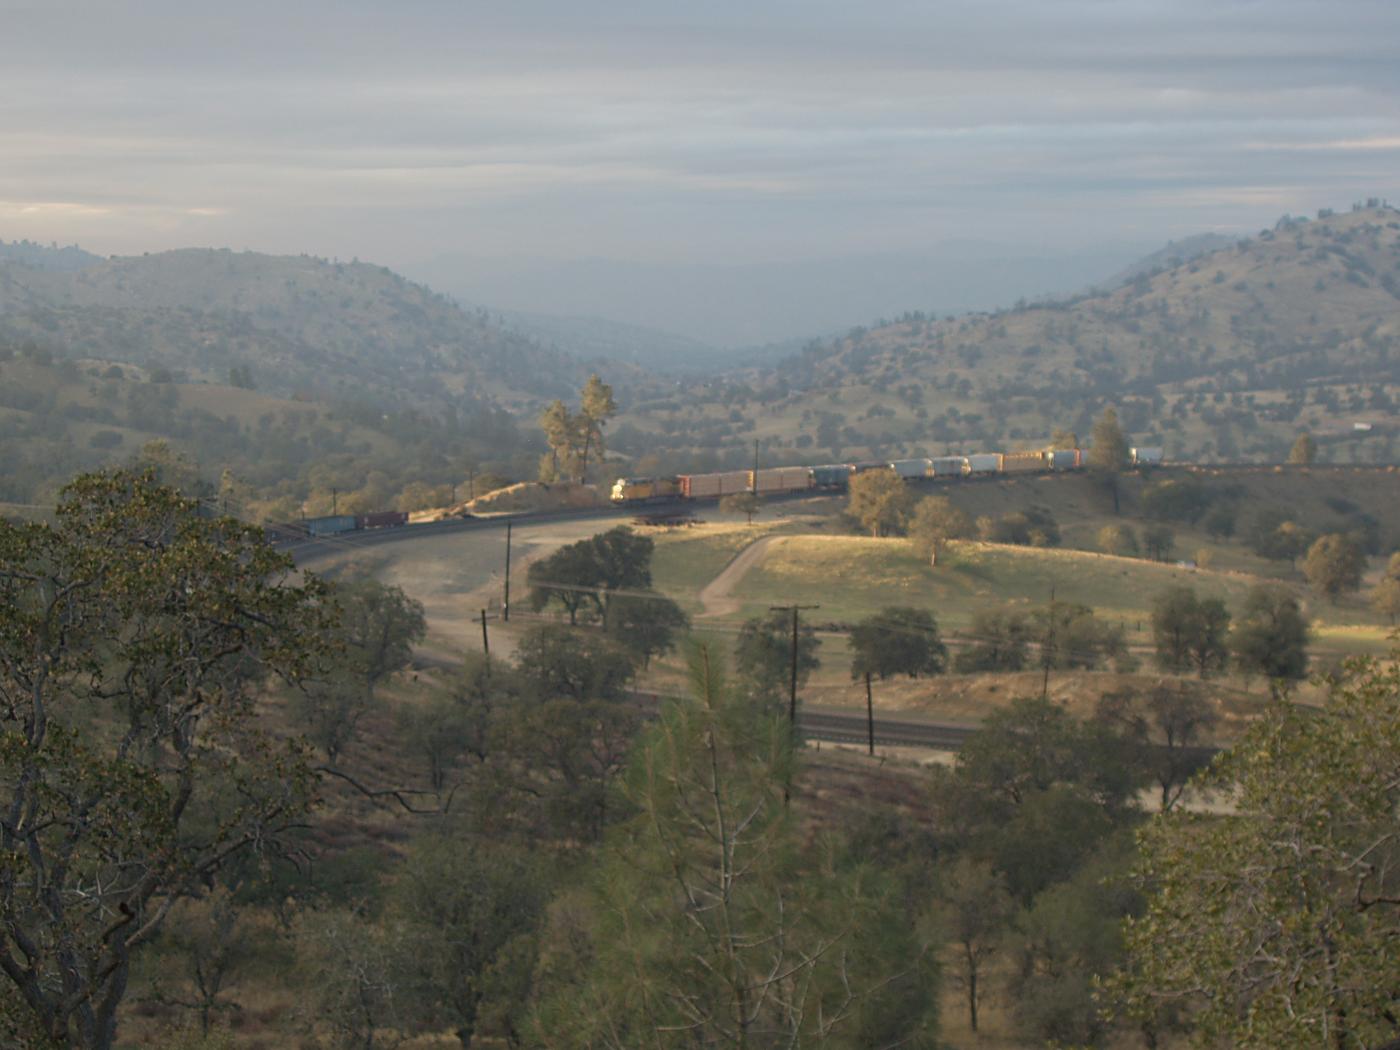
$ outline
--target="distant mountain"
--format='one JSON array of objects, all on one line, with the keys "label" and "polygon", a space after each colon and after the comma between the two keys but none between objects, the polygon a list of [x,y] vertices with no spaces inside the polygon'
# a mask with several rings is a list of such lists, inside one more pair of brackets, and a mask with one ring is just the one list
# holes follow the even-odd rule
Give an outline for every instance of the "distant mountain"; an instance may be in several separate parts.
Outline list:
[{"label": "distant mountain", "polygon": [[25,240],[10,242],[0,241],[0,265],[15,263],[35,269],[56,272],[74,272],[103,262],[101,257],[88,253],[75,245],[60,247],[55,243],[47,246]]},{"label": "distant mountain", "polygon": [[[770,372],[750,371],[689,389],[683,399],[661,393],[636,403],[620,424],[613,447],[669,463],[705,455],[708,462],[743,464],[756,437],[768,446],[768,460],[937,453],[955,449],[1038,447],[1060,426],[1086,437],[1093,418],[1106,404],[1115,404],[1137,443],[1166,446],[1171,458],[1281,460],[1300,428],[1323,435],[1326,456],[1399,459],[1400,339],[1400,212],[1377,205],[1311,222],[1294,221],[1155,272],[1155,264],[1115,290],[950,319],[914,312],[812,346]],[[1375,423],[1371,430],[1353,430],[1353,421]]]},{"label": "distant mountain", "polygon": [[460,403],[524,406],[574,390],[583,376],[579,363],[493,321],[482,311],[467,312],[445,297],[379,266],[223,250],[192,249],[98,261],[71,271],[0,264],[0,338],[12,343],[39,342],[65,355],[168,369],[186,378],[225,381],[233,368],[250,368],[261,388],[286,395],[418,405],[419,410]]},{"label": "distant mountain", "polygon": [[602,259],[538,262],[451,256],[405,265],[404,272],[466,302],[490,303],[495,310],[573,317],[602,317],[630,326],[682,334],[697,344],[732,349],[823,337],[880,316],[893,317],[913,308],[938,313],[960,312],[1048,294],[1069,294],[1141,256],[1142,245],[1125,245],[1083,252],[1031,251],[1023,247],[966,240],[931,243],[926,252],[747,263],[634,262]]}]

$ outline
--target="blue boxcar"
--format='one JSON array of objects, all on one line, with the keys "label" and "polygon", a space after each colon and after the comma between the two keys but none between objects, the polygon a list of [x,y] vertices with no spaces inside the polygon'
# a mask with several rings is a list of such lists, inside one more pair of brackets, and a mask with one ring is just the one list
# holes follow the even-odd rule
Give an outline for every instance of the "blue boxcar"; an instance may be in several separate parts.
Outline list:
[{"label": "blue boxcar", "polygon": [[852,469],[848,464],[814,466],[811,470],[812,486],[816,488],[845,489],[848,485]]}]

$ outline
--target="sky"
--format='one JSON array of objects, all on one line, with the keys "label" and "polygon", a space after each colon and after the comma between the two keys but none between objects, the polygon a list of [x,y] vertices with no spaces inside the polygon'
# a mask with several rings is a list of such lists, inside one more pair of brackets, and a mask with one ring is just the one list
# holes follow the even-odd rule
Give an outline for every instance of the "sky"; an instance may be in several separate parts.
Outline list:
[{"label": "sky", "polygon": [[[565,0],[301,0],[220,2],[0,0],[0,238],[78,243],[102,255],[201,245],[371,260],[424,276],[467,300],[552,312],[595,312],[663,326],[669,314],[634,303],[639,270],[683,301],[698,272],[726,271],[725,287],[761,292],[765,280],[821,262],[877,305],[893,259],[949,267],[961,253],[1104,260],[1202,231],[1251,233],[1280,217],[1376,195],[1400,199],[1400,5],[1390,0],[1147,2],[1136,0],[981,0],[977,2]],[[801,324],[791,318],[705,337],[732,342]],[[945,305],[931,286],[908,308]]]}]

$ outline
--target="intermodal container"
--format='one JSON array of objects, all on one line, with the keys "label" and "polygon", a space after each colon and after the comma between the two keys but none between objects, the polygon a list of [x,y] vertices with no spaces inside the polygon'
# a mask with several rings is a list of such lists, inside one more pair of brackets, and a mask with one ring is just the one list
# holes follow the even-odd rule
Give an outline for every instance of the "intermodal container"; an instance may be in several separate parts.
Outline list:
[{"label": "intermodal container", "polygon": [[[756,490],[759,494],[767,494],[805,490],[811,487],[811,469],[804,467],[783,467],[779,468],[767,468],[757,471]],[[750,472],[751,486],[754,472]]]},{"label": "intermodal container", "polygon": [[844,490],[848,485],[852,470],[851,466],[847,464],[833,464],[829,465],[821,465],[810,468],[811,485],[816,488]]},{"label": "intermodal container", "polygon": [[1057,449],[1048,453],[1052,469],[1057,471],[1064,470],[1070,470],[1078,468],[1082,462],[1080,449]]},{"label": "intermodal container", "polygon": [[1041,451],[1006,452],[1003,456],[1002,470],[1007,473],[1025,473],[1042,471],[1047,469],[1046,454]]},{"label": "intermodal container", "polygon": [[681,493],[684,497],[694,499],[717,498],[750,490],[750,472],[745,470],[695,475],[684,475],[680,477]]},{"label": "intermodal container", "polygon": [[932,457],[931,464],[933,476],[937,478],[952,477],[960,477],[968,473],[969,466],[967,457],[957,456]]},{"label": "intermodal container", "polygon": [[356,530],[357,520],[355,516],[347,515],[335,515],[307,519],[305,523],[308,533],[313,536],[327,536]]},{"label": "intermodal container", "polygon": [[981,453],[968,456],[968,473],[973,474],[984,474],[1000,472],[1002,466],[1002,455],[998,453]]},{"label": "intermodal container", "polygon": [[932,460],[927,458],[893,460],[888,465],[900,477],[904,479],[931,477],[933,465]]},{"label": "intermodal container", "polygon": [[380,528],[401,526],[408,523],[408,516],[407,512],[391,511],[383,511],[357,516],[357,528],[364,529]]},{"label": "intermodal container", "polygon": [[1131,453],[1133,462],[1140,465],[1151,464],[1160,464],[1163,460],[1163,449],[1158,447],[1131,448]]}]

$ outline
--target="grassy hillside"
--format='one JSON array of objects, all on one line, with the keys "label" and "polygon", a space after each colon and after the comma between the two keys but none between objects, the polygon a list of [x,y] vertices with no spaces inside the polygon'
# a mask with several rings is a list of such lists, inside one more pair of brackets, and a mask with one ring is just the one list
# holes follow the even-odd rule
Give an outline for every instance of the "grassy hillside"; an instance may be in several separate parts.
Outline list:
[{"label": "grassy hillside", "polygon": [[[1281,462],[1298,430],[1309,429],[1318,437],[1322,459],[1343,462],[1393,461],[1400,452],[1395,408],[1400,382],[1400,212],[1376,206],[1310,221],[1288,220],[1253,237],[1163,269],[1145,271],[1117,290],[951,320],[914,313],[816,345],[773,370],[636,398],[628,407],[616,446],[662,466],[691,458],[703,465],[746,462],[756,437],[770,462],[1041,447],[1056,427],[1074,429],[1086,441],[1091,420],[1105,404],[1115,403],[1136,444],[1162,444],[1174,460]],[[1373,424],[1365,433],[1352,429],[1357,421]]]},{"label": "grassy hillside", "polygon": [[115,257],[70,273],[0,263],[0,337],[12,343],[32,341],[68,356],[171,369],[187,379],[225,381],[233,368],[249,368],[259,386],[283,394],[376,402],[418,400],[433,404],[500,402],[515,405],[566,392],[574,385],[576,367],[566,358],[496,324],[483,312],[465,313],[451,301],[378,265],[223,250],[188,249],[138,257]]}]

